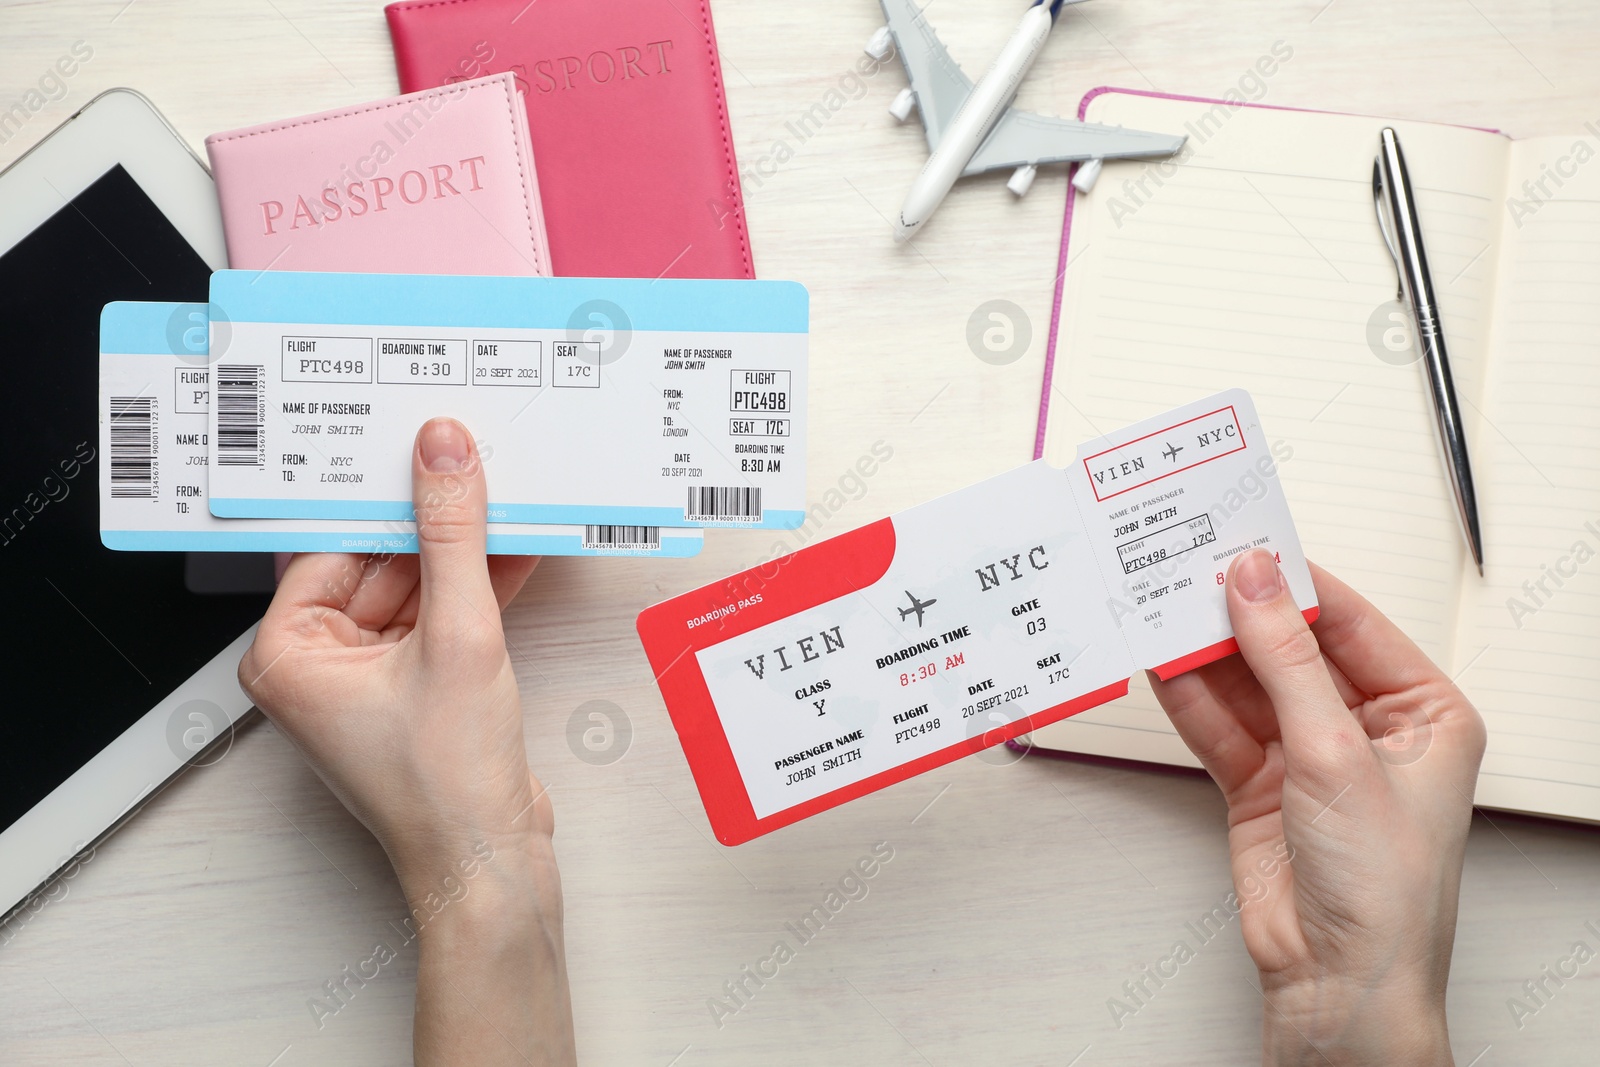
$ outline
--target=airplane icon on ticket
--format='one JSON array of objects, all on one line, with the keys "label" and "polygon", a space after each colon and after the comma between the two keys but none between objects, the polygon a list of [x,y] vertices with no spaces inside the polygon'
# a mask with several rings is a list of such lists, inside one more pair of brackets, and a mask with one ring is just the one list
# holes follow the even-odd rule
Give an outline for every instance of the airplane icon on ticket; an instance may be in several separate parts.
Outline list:
[{"label": "airplane icon on ticket", "polygon": [[906,595],[911,603],[910,607],[898,609],[902,622],[915,613],[920,630],[922,624],[924,611],[937,602],[936,597],[923,602],[907,590]]}]

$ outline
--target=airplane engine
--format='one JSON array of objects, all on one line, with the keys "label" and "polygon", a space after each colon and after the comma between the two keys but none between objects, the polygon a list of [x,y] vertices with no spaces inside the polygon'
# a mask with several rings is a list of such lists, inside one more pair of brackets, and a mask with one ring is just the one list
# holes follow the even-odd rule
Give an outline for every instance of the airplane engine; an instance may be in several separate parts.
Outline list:
[{"label": "airplane engine", "polygon": [[898,122],[904,122],[909,116],[915,104],[915,92],[908,87],[902,89],[893,100],[888,110]]},{"label": "airplane engine", "polygon": [[1028,164],[1017,168],[1007,183],[1007,189],[1019,198],[1025,196],[1030,189],[1036,177],[1038,168],[1034,165]]},{"label": "airplane engine", "polygon": [[1092,190],[1098,179],[1103,166],[1103,160],[1099,158],[1093,158],[1080,164],[1072,179],[1072,185],[1080,192],[1087,194]]},{"label": "airplane engine", "polygon": [[892,49],[892,37],[888,26],[881,26],[869,39],[865,47],[865,52],[876,60],[882,61],[889,55]]}]

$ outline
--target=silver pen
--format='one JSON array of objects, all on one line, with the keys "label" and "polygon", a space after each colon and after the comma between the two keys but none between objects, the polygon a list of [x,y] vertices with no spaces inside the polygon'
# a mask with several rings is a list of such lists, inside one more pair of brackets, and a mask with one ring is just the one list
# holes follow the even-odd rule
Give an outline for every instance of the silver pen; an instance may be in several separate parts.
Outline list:
[{"label": "silver pen", "polygon": [[1388,127],[1381,131],[1379,152],[1373,167],[1373,196],[1383,237],[1396,262],[1399,279],[1399,295],[1410,304],[1420,359],[1429,386],[1445,468],[1452,486],[1461,527],[1479,573],[1483,574],[1482,538],[1464,432],[1407,168],[1395,131]]}]

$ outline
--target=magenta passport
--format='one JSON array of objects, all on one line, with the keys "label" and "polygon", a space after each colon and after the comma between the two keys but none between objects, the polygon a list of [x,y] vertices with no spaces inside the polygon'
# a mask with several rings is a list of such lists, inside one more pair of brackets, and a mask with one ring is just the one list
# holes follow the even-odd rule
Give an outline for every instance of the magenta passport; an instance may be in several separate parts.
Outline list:
[{"label": "magenta passport", "polygon": [[717,278],[754,278],[722,79],[709,7],[704,0],[411,0],[386,7],[402,89],[415,91],[492,71],[511,71],[522,91],[540,179],[555,271],[566,276]]}]

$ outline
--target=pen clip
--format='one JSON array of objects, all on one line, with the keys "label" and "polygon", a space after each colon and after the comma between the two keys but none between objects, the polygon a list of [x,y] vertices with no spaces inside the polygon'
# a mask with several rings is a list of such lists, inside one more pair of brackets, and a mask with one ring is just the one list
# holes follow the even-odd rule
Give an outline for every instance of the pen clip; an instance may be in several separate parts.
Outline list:
[{"label": "pen clip", "polygon": [[1395,262],[1397,273],[1397,302],[1403,301],[1404,293],[1402,271],[1392,219],[1390,217],[1385,197],[1381,158],[1374,158],[1372,181],[1374,204],[1380,229],[1385,244]]}]

